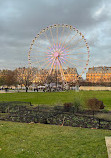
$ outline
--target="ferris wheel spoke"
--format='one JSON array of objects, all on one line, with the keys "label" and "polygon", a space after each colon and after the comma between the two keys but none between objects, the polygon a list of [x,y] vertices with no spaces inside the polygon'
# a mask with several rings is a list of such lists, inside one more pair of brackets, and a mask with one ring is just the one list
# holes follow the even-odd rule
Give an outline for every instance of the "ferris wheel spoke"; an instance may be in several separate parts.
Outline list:
[{"label": "ferris wheel spoke", "polygon": [[53,74],[55,74],[56,70],[56,65],[54,63],[54,67],[52,75]]},{"label": "ferris wheel spoke", "polygon": [[[40,63],[44,61],[44,59],[40,61],[38,60],[35,62],[32,63],[35,64],[39,62]],[[48,58],[47,59],[48,61]]]},{"label": "ferris wheel spoke", "polygon": [[45,66],[45,70],[46,68],[47,67],[44,65],[48,64],[47,66],[48,66],[52,63],[48,61],[50,60],[45,61],[47,62],[43,62],[45,63],[41,65],[40,61],[38,61],[36,62],[40,65],[38,67],[42,70],[41,66],[42,67]]},{"label": "ferris wheel spoke", "polygon": [[78,55],[89,54],[87,53],[86,53],[82,52],[84,53],[80,53],[68,54],[69,55]]},{"label": "ferris wheel spoke", "polygon": [[86,47],[85,43],[84,45],[80,45],[79,47],[73,48],[75,50],[80,49]]},{"label": "ferris wheel spoke", "polygon": [[85,47],[85,45],[82,46],[74,48],[73,49],[73,50],[77,50]]},{"label": "ferris wheel spoke", "polygon": [[[50,66],[52,62],[47,61],[47,62],[42,65],[42,67],[45,66],[45,70],[47,70],[48,67],[49,69],[49,65]],[[41,69],[42,71],[42,68]]]},{"label": "ferris wheel spoke", "polygon": [[66,50],[72,48],[72,46],[74,46],[83,40],[82,39],[82,38],[78,40],[71,46],[66,48]]},{"label": "ferris wheel spoke", "polygon": [[47,54],[52,53],[54,52],[51,52],[50,48],[51,50],[50,46],[49,49],[46,48],[47,51],[45,53],[44,49],[42,52],[42,50],[38,51],[34,52],[36,51],[32,52],[32,54],[35,53],[41,53],[39,55],[42,53]]},{"label": "ferris wheel spoke", "polygon": [[[51,61],[50,62],[49,61],[44,65],[46,70],[51,65],[52,62]],[[47,64],[47,65],[46,64]],[[46,66],[45,65],[46,65]]]},{"label": "ferris wheel spoke", "polygon": [[[58,78],[58,73],[59,75],[58,70],[58,64],[56,59],[56,77]],[[56,83],[57,82],[56,84],[58,84],[58,79],[57,79]]]},{"label": "ferris wheel spoke", "polygon": [[86,60],[80,60],[83,58],[76,59],[68,57],[66,57],[72,60],[83,61],[88,61]]},{"label": "ferris wheel spoke", "polygon": [[50,29],[50,33],[52,38],[53,44],[54,45],[55,44],[54,39],[51,28]]},{"label": "ferris wheel spoke", "polygon": [[[72,51],[75,51],[79,49],[84,48],[85,47],[85,45],[80,47],[77,47],[77,48],[73,48]],[[71,52],[71,51],[65,51],[66,53]],[[83,54],[88,54],[88,53],[83,53]],[[61,53],[61,55],[65,52]],[[67,54],[67,55],[71,55],[71,54]],[[79,53],[78,54],[76,53],[77,56]],[[80,54],[81,54],[81,53]]]},{"label": "ferris wheel spoke", "polygon": [[61,35],[61,39],[60,40],[59,45],[61,45],[61,43],[64,33],[65,27],[63,27]]},{"label": "ferris wheel spoke", "polygon": [[62,68],[62,64],[60,60],[61,59],[58,59],[59,63],[60,70],[62,79],[65,80],[66,80],[65,77],[64,72]]},{"label": "ferris wheel spoke", "polygon": [[51,73],[54,65],[55,59],[56,58],[54,58],[50,69],[49,72],[50,75]]},{"label": "ferris wheel spoke", "polygon": [[66,41],[70,35],[70,32],[69,32],[66,37],[66,38],[63,43],[62,46],[63,47]]},{"label": "ferris wheel spoke", "polygon": [[49,54],[45,55],[39,55],[41,56],[37,55],[34,55],[30,56],[35,58],[33,59],[41,57],[46,57],[51,56],[53,55],[47,55]]},{"label": "ferris wheel spoke", "polygon": [[[43,47],[43,46],[38,45],[34,45],[38,47],[36,48],[38,48],[41,49],[39,48],[43,49]],[[45,50],[49,51],[49,49],[48,48],[44,48]],[[39,52],[44,52],[42,50],[38,50],[40,51],[36,51]],[[50,47],[49,46],[49,48],[50,48]]]},{"label": "ferris wheel spoke", "polygon": [[[53,57],[53,55],[52,54],[42,55],[39,54],[39,55],[32,55],[31,57],[35,59],[35,58],[39,58],[39,57]],[[40,55],[40,56],[39,55]]]},{"label": "ferris wheel spoke", "polygon": [[56,27],[57,31],[57,48],[58,46],[58,26]]},{"label": "ferris wheel spoke", "polygon": [[46,33],[46,31],[44,34],[46,39],[48,40],[52,48],[52,44],[49,39]]},{"label": "ferris wheel spoke", "polygon": [[[65,54],[65,55],[71,56],[70,55],[72,56],[75,55],[80,55],[87,54],[89,53],[75,53],[73,54]],[[64,55],[64,54],[62,54],[61,55],[65,56]],[[70,51],[68,52],[70,53]]]},{"label": "ferris wheel spoke", "polygon": [[[41,42],[39,41],[38,40],[35,44],[36,47],[43,48],[41,45]],[[44,40],[42,43],[43,45]],[[40,37],[39,36],[39,38],[40,38]],[[41,38],[41,40],[42,40],[42,39]]]},{"label": "ferris wheel spoke", "polygon": [[[53,48],[54,51],[54,48],[52,47],[52,45],[49,39],[48,38],[47,34],[45,32],[45,36],[44,34],[45,38],[49,41],[50,46],[49,46],[45,48],[44,49],[48,51],[49,53],[50,49],[52,49]],[[39,45],[34,45],[38,47],[36,48],[40,48],[43,49],[43,45],[42,47],[39,42]]]},{"label": "ferris wheel spoke", "polygon": [[64,59],[73,66],[73,65],[78,67],[81,68],[83,67],[76,64],[72,64],[72,62],[68,61],[70,60]]},{"label": "ferris wheel spoke", "polygon": [[72,59],[76,62],[79,62],[77,61],[83,62],[87,62],[87,60],[76,59]]},{"label": "ferris wheel spoke", "polygon": [[59,71],[58,62],[57,59],[55,63],[56,63],[55,69],[56,67],[56,74],[58,77]]},{"label": "ferris wheel spoke", "polygon": [[[69,73],[68,72],[66,68],[65,72],[66,71],[69,78],[71,78]],[[65,67],[67,65],[70,66],[68,64],[65,63]],[[60,62],[63,64],[64,66],[64,62]],[[74,79],[73,78],[73,80],[74,80]]]},{"label": "ferris wheel spoke", "polygon": [[[51,47],[45,48],[45,49],[49,51],[50,48],[51,50],[52,44],[45,31],[44,34],[44,35],[47,41],[48,39],[50,46]],[[40,48],[43,48],[43,46],[40,46],[40,42],[38,46],[36,43],[35,47],[36,46]],[[54,39],[53,36],[51,28],[49,29],[52,37]],[[53,40],[53,41],[54,41],[55,40]],[[48,48],[49,48],[49,49],[48,50]]]},{"label": "ferris wheel spoke", "polygon": [[64,45],[64,48],[66,48],[69,43],[75,38],[77,38],[75,37],[79,34],[77,33],[70,39],[72,40],[69,40],[67,44]]}]

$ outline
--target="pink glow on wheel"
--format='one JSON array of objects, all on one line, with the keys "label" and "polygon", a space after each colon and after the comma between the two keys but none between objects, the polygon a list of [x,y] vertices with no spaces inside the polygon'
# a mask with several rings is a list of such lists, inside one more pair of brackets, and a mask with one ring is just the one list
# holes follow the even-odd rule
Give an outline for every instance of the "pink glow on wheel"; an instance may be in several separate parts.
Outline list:
[{"label": "pink glow on wheel", "polygon": [[59,53],[57,52],[56,53],[55,51],[54,56],[56,59],[59,55]]},{"label": "pink glow on wheel", "polygon": [[[59,62],[61,62],[61,63],[65,63],[65,61],[67,57],[67,53],[65,48],[61,46],[59,43],[59,47],[56,47],[54,48],[54,46],[53,46],[49,48],[49,52],[48,52],[48,59],[49,61],[53,61],[54,60],[54,65],[56,65],[56,64],[59,65]],[[55,60],[54,60],[55,59]]]}]

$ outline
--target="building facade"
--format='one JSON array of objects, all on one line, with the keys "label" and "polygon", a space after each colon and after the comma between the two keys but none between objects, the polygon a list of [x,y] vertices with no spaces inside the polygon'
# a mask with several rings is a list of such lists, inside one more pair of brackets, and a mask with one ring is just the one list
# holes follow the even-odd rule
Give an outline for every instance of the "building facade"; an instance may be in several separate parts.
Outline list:
[{"label": "building facade", "polygon": [[68,66],[68,68],[64,70],[64,77],[67,83],[68,82],[76,82],[78,79],[78,73],[76,68],[69,68]]},{"label": "building facade", "polygon": [[101,67],[95,67],[89,68],[87,73],[86,74],[86,81],[89,82],[95,82],[93,83],[102,82],[111,82],[111,67],[107,67],[103,66],[105,67],[99,66]]},{"label": "building facade", "polygon": [[77,70],[76,68],[70,68],[68,67],[67,69],[63,69],[63,73],[62,75],[59,69],[58,72],[54,71],[53,73],[53,70],[51,75],[47,75],[49,74],[49,70],[43,69],[44,70],[35,71],[34,76],[36,77],[33,78],[33,82],[37,83],[41,81],[45,81],[44,82],[46,81],[48,76],[49,76],[50,80],[51,78],[50,77],[54,78],[52,80],[52,82],[54,82],[56,81],[56,77],[58,82],[62,82],[63,80],[67,82],[74,82],[78,79],[78,75]]}]

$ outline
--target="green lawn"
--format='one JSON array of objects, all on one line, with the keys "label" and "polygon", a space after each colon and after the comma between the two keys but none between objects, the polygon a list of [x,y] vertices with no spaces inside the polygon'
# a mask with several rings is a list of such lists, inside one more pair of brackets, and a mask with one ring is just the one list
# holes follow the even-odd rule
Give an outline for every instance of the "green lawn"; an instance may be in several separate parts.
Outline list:
[{"label": "green lawn", "polygon": [[39,92],[31,93],[27,92],[29,93],[10,93],[0,94],[0,101],[22,101],[31,102],[31,103],[36,105],[37,104],[45,104],[52,105],[61,104],[67,102],[71,102],[75,99],[73,98],[78,98],[80,99],[82,104],[84,105],[85,100],[87,100],[89,98],[95,97],[101,100],[102,100],[106,107],[104,108],[110,110],[111,110],[111,91],[82,91],[78,92],[72,91],[68,91],[70,92],[56,92],[48,93],[50,92],[43,93]]},{"label": "green lawn", "polygon": [[19,123],[0,121],[0,158],[107,158],[107,151],[105,141],[105,136],[111,136],[111,131],[106,130],[88,129],[70,127],[49,125],[37,124],[33,124]]}]

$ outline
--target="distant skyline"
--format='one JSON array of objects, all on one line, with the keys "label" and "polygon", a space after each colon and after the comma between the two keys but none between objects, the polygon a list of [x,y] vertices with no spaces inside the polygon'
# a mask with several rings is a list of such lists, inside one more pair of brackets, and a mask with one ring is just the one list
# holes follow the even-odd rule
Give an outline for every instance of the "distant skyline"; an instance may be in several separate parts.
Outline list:
[{"label": "distant skyline", "polygon": [[31,42],[36,35],[44,28],[50,25],[57,24],[68,24],[74,26],[79,29],[79,31],[83,33],[89,45],[90,51],[90,58],[88,67],[99,66],[111,66],[111,0],[92,0],[94,1],[86,0],[29,0],[0,0],[0,69],[8,68],[13,69],[20,66],[27,66],[28,62],[28,52]]}]

